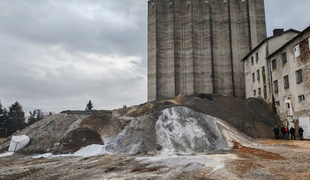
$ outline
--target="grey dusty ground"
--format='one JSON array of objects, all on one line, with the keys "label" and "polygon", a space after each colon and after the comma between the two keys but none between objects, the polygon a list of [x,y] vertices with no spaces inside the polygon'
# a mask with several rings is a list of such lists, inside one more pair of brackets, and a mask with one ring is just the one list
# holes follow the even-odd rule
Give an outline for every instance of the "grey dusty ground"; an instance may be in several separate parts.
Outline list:
[{"label": "grey dusty ground", "polygon": [[112,179],[116,180],[151,179],[229,179],[272,179],[276,180],[297,179],[310,179],[310,173],[309,167],[310,163],[310,145],[309,141],[260,140],[259,143],[251,148],[246,148],[239,145],[239,149],[235,149],[221,154],[188,156],[172,156],[160,157],[137,155],[107,155],[84,158],[82,157],[71,157],[39,158],[35,159],[18,153],[12,156],[0,158],[0,179],[10,180],[21,179],[25,180],[42,179],[64,179],[68,180],[85,179]]}]

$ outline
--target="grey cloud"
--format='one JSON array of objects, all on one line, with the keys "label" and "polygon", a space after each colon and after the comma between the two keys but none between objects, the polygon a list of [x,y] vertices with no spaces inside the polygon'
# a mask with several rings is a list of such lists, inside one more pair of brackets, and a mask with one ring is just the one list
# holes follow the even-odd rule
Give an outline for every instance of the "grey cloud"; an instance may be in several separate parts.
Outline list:
[{"label": "grey cloud", "polygon": [[[134,54],[142,56],[146,54],[141,52],[141,49],[146,50],[145,44],[139,43],[146,38],[146,23],[145,25],[146,17],[145,11],[136,7],[137,1],[131,1],[135,3],[129,3],[105,1],[93,1],[94,5],[88,2],[78,1],[74,3],[70,1],[46,1],[33,5],[28,4],[23,1],[16,1],[9,3],[0,3],[0,9],[10,9],[6,11],[0,11],[0,15],[5,23],[0,24],[1,33],[37,43],[61,44],[69,50],[73,51],[100,52],[104,54],[115,53],[126,55],[134,53]],[[96,6],[93,18],[88,18],[82,15],[89,6]],[[74,9],[74,4],[83,4],[76,7],[76,12]],[[101,14],[109,14],[114,16],[104,15]],[[116,21],[113,19],[120,19],[120,21]],[[142,13],[144,15],[138,15]],[[108,10],[104,8],[109,8]]]},{"label": "grey cloud", "polygon": [[[124,103],[128,106],[145,102],[147,95],[147,0],[125,0],[119,1],[99,0],[0,0],[0,101],[6,108],[17,100],[23,105],[26,112],[38,108],[48,111],[58,112],[69,109],[84,109],[87,102],[91,99],[96,109],[111,109],[121,107]],[[274,28],[294,28],[298,30],[302,30],[309,25],[309,0],[270,0],[265,1],[267,26],[269,36]],[[122,68],[117,67],[121,62],[126,65]],[[103,59],[109,56],[114,57],[110,59]],[[126,56],[126,60],[121,59]]]}]

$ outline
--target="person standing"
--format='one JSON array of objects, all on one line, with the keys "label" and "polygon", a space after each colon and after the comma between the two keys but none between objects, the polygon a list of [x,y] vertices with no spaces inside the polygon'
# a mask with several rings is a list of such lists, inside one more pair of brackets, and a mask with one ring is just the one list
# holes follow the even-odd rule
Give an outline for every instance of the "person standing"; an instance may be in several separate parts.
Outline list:
[{"label": "person standing", "polygon": [[279,139],[279,129],[276,125],[274,129],[275,135],[275,139]]},{"label": "person standing", "polygon": [[285,127],[283,125],[281,128],[281,132],[283,140],[287,139],[286,138]]},{"label": "person standing", "polygon": [[295,128],[293,128],[293,125],[290,129],[291,136],[291,140],[293,140],[293,136],[295,141],[296,140],[295,133]]},{"label": "person standing", "polygon": [[285,127],[285,139],[288,140],[289,140],[289,131],[288,127]]},{"label": "person standing", "polygon": [[304,130],[300,127],[299,126],[298,132],[300,136],[301,140],[303,140],[303,134]]}]

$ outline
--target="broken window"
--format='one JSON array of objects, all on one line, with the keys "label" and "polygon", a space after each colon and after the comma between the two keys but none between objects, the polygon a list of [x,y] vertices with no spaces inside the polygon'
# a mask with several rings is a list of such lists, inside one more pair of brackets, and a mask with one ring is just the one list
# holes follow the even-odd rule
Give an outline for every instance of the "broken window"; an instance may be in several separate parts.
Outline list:
[{"label": "broken window", "polygon": [[272,60],[272,69],[275,70],[276,68],[276,59]]},{"label": "broken window", "polygon": [[254,83],[255,81],[255,73],[252,73],[252,79]]},{"label": "broken window", "polygon": [[260,80],[260,73],[258,69],[257,72],[257,79]]},{"label": "broken window", "polygon": [[287,63],[287,59],[286,52],[282,54],[282,63],[283,65]]},{"label": "broken window", "polygon": [[252,55],[251,60],[252,65],[254,65],[254,57]]},{"label": "broken window", "polygon": [[261,95],[261,88],[258,88],[258,94]]},{"label": "broken window", "polygon": [[256,54],[256,62],[257,64],[259,60],[259,56],[257,52]]},{"label": "broken window", "polygon": [[265,71],[265,67],[263,65],[262,69],[263,83],[266,84],[266,78]]},{"label": "broken window", "polygon": [[278,92],[278,81],[276,81],[278,80],[274,81],[274,92]]},{"label": "broken window", "polygon": [[264,88],[264,99],[267,99],[267,89],[265,85]]},{"label": "broken window", "polygon": [[289,88],[289,79],[288,75],[286,77],[285,75],[283,79],[284,81],[284,88]]},{"label": "broken window", "polygon": [[303,80],[302,74],[302,70],[301,69],[297,71],[296,72],[296,80],[297,84],[300,84]]},{"label": "broken window", "polygon": [[298,44],[294,47],[295,57],[298,57],[300,55],[300,51],[299,44]]},{"label": "broken window", "polygon": [[256,90],[253,91],[253,96],[256,96]]},{"label": "broken window", "polygon": [[299,103],[300,102],[301,102],[305,100],[305,96],[303,95],[302,95],[298,96]]},{"label": "broken window", "polygon": [[276,107],[280,107],[280,102],[278,101],[275,102]]}]

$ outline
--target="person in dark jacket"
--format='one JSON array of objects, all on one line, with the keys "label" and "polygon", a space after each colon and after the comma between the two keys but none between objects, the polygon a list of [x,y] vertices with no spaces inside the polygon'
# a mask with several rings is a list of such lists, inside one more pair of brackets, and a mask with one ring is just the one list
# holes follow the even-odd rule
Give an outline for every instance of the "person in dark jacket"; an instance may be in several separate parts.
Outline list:
[{"label": "person in dark jacket", "polygon": [[286,138],[285,127],[283,125],[281,128],[281,133],[284,141]]},{"label": "person in dark jacket", "polygon": [[291,139],[292,141],[294,136],[294,140],[296,140],[295,133],[295,128],[291,127],[290,130],[291,135]]},{"label": "person in dark jacket", "polygon": [[279,129],[276,125],[274,129],[275,135],[275,139],[279,139]]},{"label": "person in dark jacket", "polygon": [[298,132],[300,136],[301,140],[303,140],[303,134],[304,130],[300,127],[299,126]]}]

